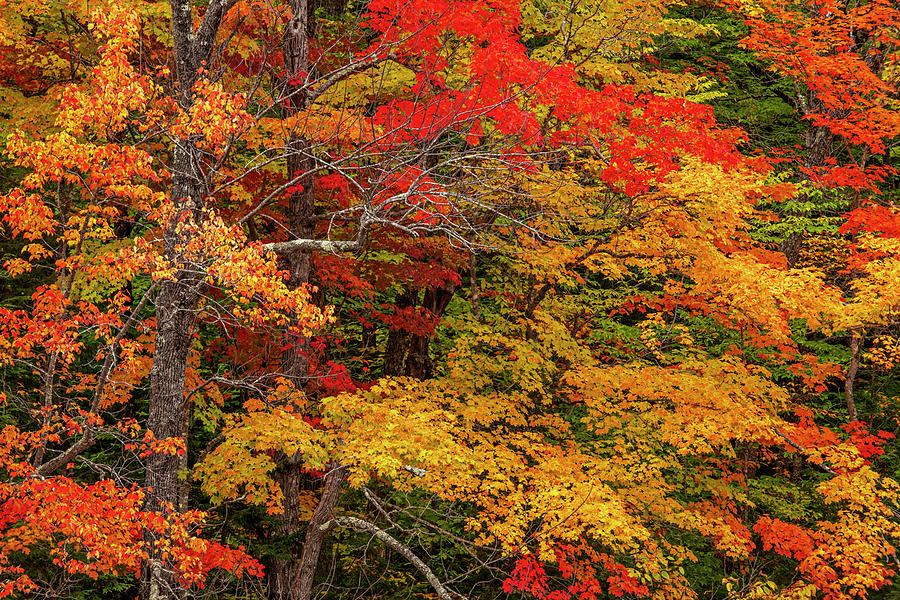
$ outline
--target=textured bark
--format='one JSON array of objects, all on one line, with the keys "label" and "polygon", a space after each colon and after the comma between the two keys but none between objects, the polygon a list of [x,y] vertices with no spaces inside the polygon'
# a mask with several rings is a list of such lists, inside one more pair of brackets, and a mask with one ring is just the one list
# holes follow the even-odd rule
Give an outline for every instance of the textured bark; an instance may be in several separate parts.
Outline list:
[{"label": "textured bark", "polygon": [[[284,60],[292,77],[308,68],[308,0],[292,0],[291,5],[293,16],[287,23],[283,39]],[[291,239],[313,239],[315,231],[315,206],[312,176],[308,176],[298,181],[298,188],[291,194],[288,204],[288,222]],[[288,340],[282,359],[282,367],[285,375],[294,380],[295,385],[301,386],[308,376],[308,339]],[[314,165],[309,140],[295,135],[287,141],[287,175],[289,179],[311,171]],[[288,286],[294,289],[309,283],[311,271],[311,249],[302,248],[289,251],[284,257],[289,275]],[[300,94],[291,94],[286,113],[295,114],[305,107],[304,97]]]},{"label": "textured bark", "polygon": [[[284,494],[284,513],[278,516],[273,534],[286,542],[289,549],[288,554],[269,558],[266,562],[268,599],[273,600],[297,600],[303,597],[303,590],[312,586],[321,547],[317,550],[305,544],[302,549],[294,540],[302,530],[299,499],[301,490],[311,483],[302,470],[302,455],[281,456],[281,465],[273,476]],[[283,37],[283,55],[289,78],[309,69],[308,52],[309,19],[311,7],[306,0],[292,0],[291,5],[293,16],[288,22]],[[287,210],[290,239],[314,241],[315,231],[315,213],[314,184],[311,175],[298,180],[298,187],[289,198]],[[309,340],[303,337],[283,340],[281,371],[300,390],[306,385],[309,375]],[[288,286],[294,289],[309,283],[312,276],[311,247],[296,245],[282,248],[285,267],[289,273]],[[288,179],[310,172],[314,165],[310,144],[307,139],[295,136],[288,139],[287,175]],[[285,94],[290,98],[285,112],[292,114],[304,109],[305,95],[291,93],[291,83],[285,83]]]},{"label": "textured bark", "polygon": [[346,467],[333,464],[325,477],[321,498],[312,516],[308,525],[300,564],[298,585],[296,597],[300,600],[311,600],[314,581],[324,542],[328,533],[327,528],[321,527],[331,519],[332,514],[338,503],[347,471]]},{"label": "textured bark", "polygon": [[758,448],[748,443],[740,443],[738,446],[738,455],[743,465],[743,472],[745,480],[749,480],[755,478],[757,474],[759,461],[759,453]]},{"label": "textured bark", "polygon": [[[155,302],[157,327],[154,358],[150,374],[150,402],[147,426],[157,440],[178,438],[186,445],[187,436],[188,410],[184,392],[185,375],[203,282],[194,271],[184,270],[177,273],[174,280],[163,282]],[[178,477],[179,471],[185,467],[184,457],[165,453],[154,453],[147,458],[145,484],[147,492],[144,510],[166,513],[186,509],[185,491]],[[190,176],[190,151],[179,145],[176,149],[176,167],[173,171],[173,201],[182,213],[196,213],[202,193],[196,179]],[[176,598],[184,595],[175,582],[173,573],[152,548],[155,538],[149,533],[146,541],[151,543],[150,561],[145,569],[142,584],[142,597]],[[173,264],[179,262],[177,246],[185,241],[173,225],[164,233],[164,253]]]},{"label": "textured bark", "polygon": [[860,353],[863,340],[861,335],[851,334],[850,338],[851,358],[851,363],[845,379],[845,393],[846,403],[848,411],[849,421],[854,422],[859,420],[855,404],[853,389],[860,362]]},{"label": "textured bark", "polygon": [[779,251],[784,254],[785,257],[789,266],[793,267],[798,262],[803,243],[803,237],[800,233],[792,232],[783,240],[779,246]]},{"label": "textured bark", "polygon": [[833,140],[833,136],[827,127],[815,126],[811,125],[807,130],[805,135],[806,147],[807,151],[806,166],[811,167],[824,165],[825,160],[831,153],[831,144]]},{"label": "textured bark", "polygon": [[409,339],[408,349],[404,366],[404,375],[415,378],[422,380],[430,378],[433,372],[433,362],[429,355],[431,336],[411,335]]},{"label": "textured bark", "polygon": [[[401,376],[405,374],[405,362],[409,344],[410,332],[400,329],[391,329],[388,334],[383,357],[382,376]],[[407,308],[415,305],[418,301],[418,291],[410,289],[398,295],[394,303],[397,308]]]},{"label": "textured bark", "polygon": [[273,476],[283,493],[284,513],[278,516],[273,534],[287,542],[288,554],[271,558],[266,561],[267,585],[268,598],[275,600],[295,600],[299,589],[301,552],[298,544],[293,542],[290,536],[296,536],[301,529],[299,498],[303,486],[300,457],[284,458],[280,468]]},{"label": "textured bark", "polygon": [[[184,391],[185,375],[199,303],[204,284],[203,274],[189,265],[175,273],[173,279],[162,282],[155,302],[157,329],[153,362],[150,374],[150,401],[147,427],[156,439],[187,439],[188,409]],[[211,0],[200,24],[195,31],[191,3],[186,0],[170,0],[172,15],[171,23],[178,84],[175,99],[186,112],[193,104],[192,90],[198,76],[198,69],[210,58],[222,17],[237,0]],[[206,194],[204,177],[198,165],[202,164],[194,139],[176,139],[173,152],[171,200],[176,210],[176,218],[164,233],[163,253],[169,264],[186,264],[178,249],[188,234],[175,226],[182,217],[199,218]],[[145,479],[145,510],[164,513],[186,510],[186,490],[178,478],[179,471],[186,466],[185,457],[166,454],[151,454],[147,459]],[[182,598],[186,592],[177,585],[171,566],[166,564],[165,556],[155,549],[157,535],[147,532],[144,539],[149,545],[149,558],[143,569],[140,592],[142,598]]]},{"label": "textured bark", "polygon": [[[313,218],[315,210],[312,179],[306,178],[301,183],[303,189],[292,194],[289,200],[289,221],[291,236],[296,238],[311,239],[314,234],[314,222]],[[308,362],[309,341],[304,338],[287,340],[282,359],[282,369],[285,375],[299,385],[303,384],[308,376]],[[307,250],[294,250],[284,257],[289,275],[288,286],[295,289],[309,283],[311,275],[311,252]],[[291,147],[296,151],[288,159],[288,173],[305,172],[311,168],[311,162],[307,156],[309,144],[305,139],[292,140]]]}]

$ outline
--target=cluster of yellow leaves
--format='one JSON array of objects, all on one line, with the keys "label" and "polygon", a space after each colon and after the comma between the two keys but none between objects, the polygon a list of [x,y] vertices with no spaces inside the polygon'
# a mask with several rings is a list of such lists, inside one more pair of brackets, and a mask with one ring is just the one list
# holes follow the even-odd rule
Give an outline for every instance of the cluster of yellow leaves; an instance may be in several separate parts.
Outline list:
[{"label": "cluster of yellow leaves", "polygon": [[863,354],[863,357],[870,362],[876,369],[883,370],[891,370],[900,360],[900,341],[889,335],[881,335],[874,339],[871,346],[868,351]]},{"label": "cluster of yellow leaves", "polygon": [[[741,486],[743,475],[724,465],[735,464],[740,448],[776,448],[784,443],[774,432],[789,429],[778,414],[787,409],[789,393],[773,382],[771,373],[735,357],[711,358],[694,341],[690,328],[656,306],[646,308],[633,336],[649,348],[643,359],[613,364],[598,362],[593,323],[622,300],[614,289],[604,295],[585,287],[585,270],[617,282],[637,281],[662,282],[663,293],[685,304],[684,313],[712,314],[727,329],[758,331],[752,341],[759,347],[778,347],[781,359],[796,359],[803,370],[837,372],[800,355],[792,343],[791,319],[803,319],[810,328],[827,331],[839,328],[842,305],[837,291],[825,285],[822,271],[786,268],[780,255],[760,249],[747,234],[763,181],[759,174],[743,169],[726,169],[681,156],[681,168],[648,194],[627,200],[633,220],[589,219],[626,200],[600,196],[574,174],[561,172],[519,183],[539,193],[548,215],[580,214],[581,233],[607,234],[604,244],[542,244],[523,234],[514,258],[501,258],[491,267],[492,298],[504,298],[508,313],[482,316],[482,320],[447,319],[456,334],[440,383],[406,382],[383,399],[368,393],[344,396],[344,403],[359,395],[367,402],[351,437],[365,438],[365,461],[351,454],[351,465],[368,467],[438,494],[459,490],[475,500],[481,511],[469,524],[483,542],[498,541],[513,552],[533,543],[543,561],[553,562],[553,543],[587,539],[621,554],[640,555],[641,581],[658,581],[651,574],[662,567],[672,576],[679,561],[692,559],[688,549],[665,545],[655,530],[659,525],[700,533],[721,553],[735,560],[749,559],[755,549],[752,533],[739,517],[742,508],[755,506]],[[430,453],[443,459],[435,468],[393,436],[383,440],[359,429],[367,413],[379,419],[411,419],[407,412],[436,420],[450,449]],[[877,564],[887,549],[870,537],[859,546],[859,558],[842,556],[841,573]],[[843,479],[818,491],[843,507],[862,488]],[[842,465],[860,479],[861,462],[820,455],[824,448],[809,453],[813,463]],[[540,229],[553,236],[578,240],[576,232],[550,217]],[[782,593],[773,582],[755,582],[746,597],[767,598]],[[550,291],[529,317],[519,311],[544,287]],[[474,465],[481,481],[456,472],[463,457]],[[723,464],[721,473],[702,472],[695,457]],[[417,479],[402,471],[404,460],[428,472]],[[415,442],[425,440],[429,424],[416,419]],[[579,420],[555,419],[553,407],[583,416]],[[878,493],[863,496],[878,506],[886,496],[882,481]],[[837,528],[848,536],[863,524],[847,522]],[[396,412],[373,408],[380,402],[404,407]],[[670,589],[691,595],[683,578]],[[441,485],[428,481],[434,468],[440,469]],[[874,586],[872,578],[859,581],[859,590]],[[843,541],[828,538],[834,554]],[[458,416],[454,424],[435,407]],[[714,500],[689,501],[696,495]],[[385,456],[371,455],[380,446]],[[823,520],[822,532],[833,526]]]},{"label": "cluster of yellow leaves", "polygon": [[668,96],[687,97],[692,93],[705,93],[711,84],[707,79],[688,73],[669,73],[620,58],[650,53],[655,49],[657,36],[668,35],[680,38],[692,38],[716,33],[714,28],[689,19],[671,18],[669,8],[680,2],[665,0],[642,2],[619,0],[601,2],[537,1],[530,0],[522,2],[523,36],[541,42],[534,56],[551,64],[571,62],[577,65],[577,71],[585,81],[599,85],[606,83],[634,84],[639,89]]},{"label": "cluster of yellow leaves", "polygon": [[[694,380],[676,393],[697,398],[686,411],[659,408],[659,421],[607,391],[609,406],[633,416],[635,423],[589,439],[576,435],[567,420],[537,415],[538,402],[523,394],[460,391],[453,381],[383,380],[368,390],[324,399],[321,406],[329,433],[341,441],[333,446],[334,459],[351,466],[351,482],[365,483],[374,475],[403,489],[411,485],[450,500],[467,499],[480,508],[467,522],[479,543],[499,543],[506,551],[518,553],[530,546],[540,559],[553,563],[558,544],[590,540],[620,555],[636,557],[635,577],[654,584],[657,597],[690,589],[676,566],[692,556],[685,549],[668,545],[653,532],[662,523],[710,536],[724,553],[745,557],[750,545],[748,532],[730,513],[712,505],[682,505],[672,494],[680,488],[670,481],[669,474],[682,468],[676,457],[660,451],[668,444],[681,444],[683,452],[713,452],[712,445],[722,446],[728,439],[771,438],[733,376],[735,389],[719,382],[730,368],[707,373],[709,391]],[[725,409],[729,414],[707,427],[692,422],[693,411],[705,394],[734,395]],[[661,373],[635,373],[632,384],[652,388]],[[688,431],[682,435],[709,438],[706,444],[684,443],[675,432],[691,424],[698,431]],[[723,401],[718,397],[708,399],[707,411],[712,414]],[[604,392],[580,390],[596,398]],[[583,378],[572,372],[574,381]]]},{"label": "cluster of yellow leaves", "polygon": [[[746,171],[727,171],[720,167],[687,158],[683,167],[668,178],[657,193],[640,199],[634,209],[649,216],[642,226],[616,234],[607,246],[609,252],[623,257],[620,268],[638,268],[652,273],[680,272],[692,282],[691,295],[708,298],[708,305],[717,307],[730,317],[733,326],[742,323],[768,333],[770,344],[790,343],[789,319],[803,319],[810,328],[834,327],[840,313],[841,304],[838,291],[825,285],[821,273],[812,269],[784,269],[781,255],[754,247],[747,234],[748,219],[755,214],[752,197],[761,183],[757,175]],[[608,276],[620,277],[625,273],[613,270]]]},{"label": "cluster of yellow leaves", "polygon": [[301,460],[307,468],[319,470],[324,468],[329,458],[330,444],[326,432],[314,427],[298,413],[286,407],[250,412],[241,417],[233,418],[224,431],[225,441],[214,449],[195,469],[204,491],[216,502],[228,499],[242,498],[248,502],[267,506],[270,513],[283,513],[283,492],[270,476],[276,465],[274,458],[276,452]]},{"label": "cluster of yellow leaves", "polygon": [[[290,289],[286,284],[284,271],[279,270],[276,255],[265,251],[260,243],[250,243],[241,227],[227,225],[218,212],[210,208],[200,210],[197,215],[179,212],[174,203],[166,200],[153,214],[161,229],[174,226],[182,242],[175,247],[173,254],[178,262],[166,261],[160,253],[149,254],[152,260],[150,268],[154,280],[173,278],[179,270],[190,268],[205,274],[209,283],[218,287],[233,301],[228,308],[237,320],[253,326],[283,326],[288,324],[289,317],[293,319],[291,326],[304,335],[324,325],[330,318],[330,310],[321,310],[309,301],[310,293],[306,286]],[[146,251],[148,242],[138,239],[137,248]]]},{"label": "cluster of yellow leaves", "polygon": [[688,327],[677,323],[669,324],[665,323],[664,315],[660,313],[652,313],[643,321],[637,324],[641,331],[640,338],[653,356],[660,361],[666,360],[661,351],[664,341],[670,338],[676,343],[689,347],[694,344]]},{"label": "cluster of yellow leaves", "polygon": [[[863,247],[887,257],[869,264],[846,308],[815,269],[786,269],[777,254],[758,249],[748,235],[749,220],[758,216],[752,200],[764,186],[761,175],[741,166],[728,169],[688,156],[676,157],[681,168],[633,198],[593,183],[607,166],[599,156],[560,171],[548,167],[506,179],[500,191],[468,190],[487,201],[540,215],[522,232],[512,224],[490,241],[513,252],[489,266],[497,314],[451,320],[457,331],[440,378],[433,381],[383,380],[370,387],[325,398],[313,408],[287,383],[237,417],[222,415],[223,392],[208,385],[199,404],[204,419],[224,426],[224,438],[195,471],[213,502],[239,498],[282,511],[282,492],[270,477],[281,455],[318,471],[333,462],[349,466],[353,486],[377,477],[403,490],[419,487],[447,500],[466,500],[478,509],[466,524],[479,541],[553,562],[558,544],[587,541],[635,560],[631,575],[652,584],[655,598],[692,596],[679,565],[693,556],[658,533],[664,527],[697,532],[731,560],[747,559],[753,548],[749,531],[737,517],[739,505],[751,505],[735,473],[717,463],[736,459],[739,446],[776,447],[787,395],[765,370],[731,358],[709,358],[678,317],[679,302],[733,330],[754,331],[756,344],[792,349],[791,318],[823,331],[886,318],[900,297],[896,241],[862,236]],[[14,234],[33,242],[4,266],[19,275],[50,255],[51,241],[63,241],[71,252],[58,263],[62,283],[37,297],[33,315],[5,315],[0,361],[29,358],[48,349],[70,362],[81,349],[80,333],[92,327],[109,342],[126,301],[117,295],[108,314],[92,303],[103,292],[85,278],[102,279],[115,287],[145,273],[158,282],[190,269],[226,295],[229,313],[242,325],[283,328],[290,323],[303,336],[327,323],[330,314],[311,306],[308,288],[288,289],[275,259],[211,209],[185,214],[153,187],[162,181],[147,150],[86,139],[115,137],[132,125],[144,133],[159,124],[217,159],[239,135],[250,148],[276,148],[293,135],[336,147],[373,141],[383,132],[361,116],[371,94],[404,92],[417,80],[414,71],[391,64],[350,76],[296,116],[256,120],[247,112],[248,98],[202,78],[188,112],[154,98],[161,93],[150,79],[136,72],[129,61],[141,22],[135,12],[107,6],[89,19],[103,43],[89,84],[66,86],[56,124],[60,131],[33,142],[21,131],[9,137],[8,153],[29,172],[21,186],[0,197],[0,209]],[[523,36],[540,41],[534,56],[551,64],[576,63],[578,76],[596,85],[620,81],[680,98],[708,98],[716,92],[702,76],[662,74],[624,63],[615,56],[652,49],[655,35],[709,33],[692,22],[666,18],[668,2],[551,2],[522,2]],[[884,516],[885,502],[898,497],[892,482],[879,478],[849,446],[822,446],[809,449],[810,460],[839,469],[841,474],[817,487],[823,498],[840,507],[837,521],[818,524],[822,547],[805,560],[804,580],[781,592],[782,597],[803,597],[808,582],[858,592],[871,587],[889,547],[882,537],[899,533]],[[634,330],[646,353],[619,361],[598,340],[625,337],[595,325],[613,309],[624,310],[620,291],[582,289],[589,281],[662,288],[677,308],[646,307]],[[148,373],[153,340],[151,334],[109,350],[120,353],[100,408],[124,402]],[[152,231],[132,244],[115,244],[112,225],[123,205],[148,213]],[[60,223],[54,211],[53,184],[78,189],[83,207]],[[277,25],[281,16],[248,1],[226,16],[226,25],[237,28],[244,18]],[[183,240],[164,261],[157,233],[169,228]],[[183,452],[178,440],[146,439],[145,452]],[[486,161],[472,170],[489,182],[509,168]],[[21,27],[0,17],[0,43],[19,35]],[[196,352],[187,372],[188,387],[203,386]],[[747,597],[764,598],[780,593],[767,582],[754,585]],[[198,556],[209,546],[169,533],[165,542],[188,544]],[[243,38],[236,51],[246,59],[261,47]],[[119,548],[107,532],[77,534]],[[87,393],[97,381],[87,375],[70,392]],[[447,71],[447,86],[466,80],[462,68]],[[231,198],[248,203],[254,192],[243,187]],[[560,149],[562,163],[577,158],[576,152]],[[76,305],[79,321],[65,318]],[[462,41],[454,51],[472,52]]]},{"label": "cluster of yellow leaves", "polygon": [[890,323],[894,317],[900,300],[900,238],[863,233],[859,235],[858,244],[860,251],[872,253],[874,257],[864,267],[864,276],[853,280],[851,284],[852,293],[846,305],[842,307],[840,323],[844,328],[851,328],[860,324],[873,324],[877,325]]},{"label": "cluster of yellow leaves", "polygon": [[678,454],[717,453],[732,455],[731,441],[766,441],[772,439],[772,427],[779,423],[776,412],[786,402],[782,391],[768,384],[766,378],[754,373],[741,363],[710,361],[688,361],[670,368],[634,365],[607,367],[577,367],[566,374],[564,380],[574,396],[583,402],[588,411],[585,423],[598,434],[618,432],[623,437],[620,442],[655,439],[671,446]]}]

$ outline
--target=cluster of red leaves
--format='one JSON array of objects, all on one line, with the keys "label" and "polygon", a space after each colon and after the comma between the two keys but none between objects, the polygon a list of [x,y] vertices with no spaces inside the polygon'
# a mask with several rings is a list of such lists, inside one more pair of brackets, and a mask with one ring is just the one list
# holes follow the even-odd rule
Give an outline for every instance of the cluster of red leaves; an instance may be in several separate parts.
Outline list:
[{"label": "cluster of red leaves", "polygon": [[875,434],[870,433],[868,427],[863,423],[859,421],[855,421],[842,425],[841,428],[849,434],[850,441],[859,451],[861,456],[867,459],[876,456],[884,454],[885,452],[884,446],[887,441],[896,437],[893,433],[885,431],[879,431]]},{"label": "cluster of red leaves", "polygon": [[877,233],[885,237],[895,238],[900,237],[900,214],[892,207],[875,204],[867,204],[846,214],[846,220],[840,229],[841,233],[863,232]]},{"label": "cluster of red leaves", "polygon": [[761,517],[753,527],[753,531],[761,537],[763,549],[767,551],[771,550],[783,556],[798,560],[802,560],[811,554],[815,546],[815,541],[808,531],[804,528],[768,517]]},{"label": "cluster of red leaves", "polygon": [[[70,574],[96,579],[103,573],[138,573],[149,554],[144,532],[165,533],[168,561],[184,585],[202,587],[211,570],[223,569],[237,576],[262,576],[262,566],[242,548],[232,548],[199,537],[194,533],[202,523],[205,514],[195,511],[183,514],[147,512],[143,508],[145,492],[136,485],[125,489],[109,479],[86,484],[65,476],[39,477],[25,459],[29,449],[42,442],[41,433],[21,432],[9,425],[0,434],[0,467],[5,475],[0,487],[0,598],[37,589],[27,571],[10,558],[14,556],[30,554],[39,549],[47,550],[53,564]],[[136,446],[145,446],[145,452],[179,452],[183,442],[162,444],[151,436]]]},{"label": "cluster of red leaves", "polygon": [[[629,596],[638,597],[645,597],[649,595],[649,588],[638,580],[625,566],[617,562],[607,554],[598,552],[584,542],[579,544],[559,544],[553,550],[558,577],[552,578],[548,574],[544,565],[533,556],[524,556],[518,559],[513,571],[503,584],[503,592],[508,593],[518,590],[526,592],[540,600],[595,600],[602,597],[603,591],[596,569],[601,568],[606,571],[606,579],[608,594],[617,597]],[[555,581],[568,581],[563,589],[550,589]]]}]

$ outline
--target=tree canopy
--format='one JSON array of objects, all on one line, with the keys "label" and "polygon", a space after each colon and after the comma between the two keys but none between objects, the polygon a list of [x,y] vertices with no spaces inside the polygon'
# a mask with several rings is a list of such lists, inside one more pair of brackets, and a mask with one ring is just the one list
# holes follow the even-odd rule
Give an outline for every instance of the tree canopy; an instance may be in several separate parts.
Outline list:
[{"label": "tree canopy", "polygon": [[0,1],[0,227],[3,231],[0,316],[0,597],[129,598],[385,598],[596,600],[610,597],[793,600],[895,597],[900,531],[900,315],[900,216],[893,156],[900,154],[900,8],[889,0],[780,2],[765,0],[190,0]]}]

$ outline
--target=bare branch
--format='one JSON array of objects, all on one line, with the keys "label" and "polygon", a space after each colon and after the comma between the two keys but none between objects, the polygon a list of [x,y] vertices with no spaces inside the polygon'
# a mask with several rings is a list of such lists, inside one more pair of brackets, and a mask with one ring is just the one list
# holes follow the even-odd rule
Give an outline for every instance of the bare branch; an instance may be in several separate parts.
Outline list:
[{"label": "bare branch", "polygon": [[[405,557],[426,579],[442,600],[454,600],[453,596],[432,571],[410,548],[375,525],[367,521],[355,517],[342,516],[333,518],[319,527],[324,531],[336,526],[369,533]],[[466,599],[461,595],[456,593],[456,597]]]},{"label": "bare branch", "polygon": [[[100,402],[111,371],[115,363],[115,353],[118,345],[134,324],[139,314],[151,296],[158,284],[154,282],[146,291],[140,301],[134,308],[114,340],[108,345],[108,352],[98,378],[89,412],[96,413],[99,408]],[[96,431],[94,427],[88,424],[82,438],[64,452],[38,467],[32,476],[39,477],[46,476],[67,464],[91,446],[96,438]]]},{"label": "bare branch", "polygon": [[364,214],[361,219],[359,232],[355,240],[341,240],[335,241],[331,240],[297,239],[281,242],[268,243],[263,246],[265,250],[281,254],[287,253],[299,250],[308,251],[319,251],[332,253],[353,252],[361,252],[367,244],[373,219]]},{"label": "bare branch", "polygon": [[[790,445],[802,453],[806,454],[808,453],[806,449],[791,438],[777,429],[773,430],[777,435],[785,440]],[[826,464],[818,463],[812,463],[817,467],[823,471],[833,476],[837,476],[839,474]]]}]

